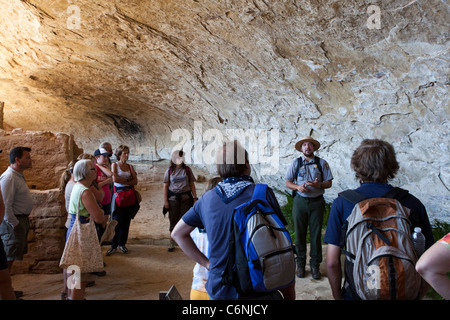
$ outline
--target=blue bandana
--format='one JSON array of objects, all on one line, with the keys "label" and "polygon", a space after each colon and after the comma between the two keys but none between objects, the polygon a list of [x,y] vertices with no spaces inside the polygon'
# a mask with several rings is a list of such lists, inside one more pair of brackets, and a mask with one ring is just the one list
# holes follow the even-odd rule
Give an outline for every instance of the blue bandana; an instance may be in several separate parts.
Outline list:
[{"label": "blue bandana", "polygon": [[249,176],[243,175],[245,176],[232,177],[226,178],[215,187],[216,192],[224,203],[227,204],[237,197],[248,185],[254,184],[253,179]]}]

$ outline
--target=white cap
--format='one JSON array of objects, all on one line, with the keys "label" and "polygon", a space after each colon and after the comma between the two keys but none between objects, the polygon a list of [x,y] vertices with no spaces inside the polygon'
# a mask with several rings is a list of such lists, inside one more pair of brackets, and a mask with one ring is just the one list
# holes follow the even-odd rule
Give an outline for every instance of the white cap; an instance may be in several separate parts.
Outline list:
[{"label": "white cap", "polygon": [[419,227],[415,227],[414,230],[414,232],[419,233],[421,233],[421,228]]}]

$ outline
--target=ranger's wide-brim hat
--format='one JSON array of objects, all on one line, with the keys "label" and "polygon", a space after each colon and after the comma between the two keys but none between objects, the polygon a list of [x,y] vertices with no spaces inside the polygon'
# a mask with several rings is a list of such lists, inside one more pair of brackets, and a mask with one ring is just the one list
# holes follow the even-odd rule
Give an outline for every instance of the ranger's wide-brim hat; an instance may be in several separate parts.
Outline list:
[{"label": "ranger's wide-brim hat", "polygon": [[304,142],[311,142],[314,146],[314,151],[318,150],[320,147],[320,143],[316,140],[309,136],[305,136],[295,144],[295,149],[301,152],[301,147]]}]

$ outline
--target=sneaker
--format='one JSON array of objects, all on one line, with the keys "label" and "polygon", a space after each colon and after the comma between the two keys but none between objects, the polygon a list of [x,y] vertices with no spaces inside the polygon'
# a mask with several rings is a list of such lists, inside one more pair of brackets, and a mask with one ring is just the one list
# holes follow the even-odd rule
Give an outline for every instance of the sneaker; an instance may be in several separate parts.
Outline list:
[{"label": "sneaker", "polygon": [[128,249],[124,246],[120,246],[118,247],[123,253],[127,253],[128,251]]},{"label": "sneaker", "polygon": [[107,250],[106,256],[109,256],[113,254],[114,252],[115,254],[116,248],[111,247],[108,251]]}]

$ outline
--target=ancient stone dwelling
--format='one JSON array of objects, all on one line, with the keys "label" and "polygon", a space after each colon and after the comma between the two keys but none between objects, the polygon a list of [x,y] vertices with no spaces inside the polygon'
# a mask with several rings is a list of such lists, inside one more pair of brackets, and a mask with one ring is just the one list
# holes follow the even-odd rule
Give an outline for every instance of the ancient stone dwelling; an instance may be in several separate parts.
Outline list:
[{"label": "ancient stone dwelling", "polygon": [[[19,140],[33,146],[36,167],[25,175],[36,200],[35,214],[41,211],[42,217],[36,223],[33,236],[46,242],[32,242],[36,250],[54,258],[59,254],[62,228],[52,229],[64,219],[55,189],[61,170],[79,149],[92,153],[102,141],[110,141],[115,147],[122,143],[131,146],[133,161],[153,161],[168,158],[173,148],[180,145],[190,152],[190,164],[215,173],[208,160],[213,144],[221,139],[238,137],[248,147],[253,147],[253,175],[258,181],[267,183],[284,192],[284,175],[293,158],[299,156],[293,147],[298,138],[309,134],[322,142],[318,155],[327,159],[333,171],[334,185],[326,194],[327,201],[332,201],[338,192],[357,185],[349,166],[349,157],[362,139],[375,137],[387,140],[396,148],[401,169],[393,184],[409,190],[422,200],[432,218],[448,221],[450,204],[449,99],[449,5],[446,1],[292,0],[142,0],[0,0],[0,112],[2,121],[0,167],[2,171],[7,167],[7,149]],[[39,260],[31,256],[27,270],[48,272],[56,268],[55,259]]]},{"label": "ancient stone dwelling", "polygon": [[67,217],[64,200],[64,195],[59,190],[59,180],[68,163],[82,152],[75,143],[73,137],[63,133],[37,132],[26,132],[21,129],[16,129],[11,132],[0,130],[0,147],[5,151],[0,154],[0,166],[2,173],[9,164],[8,151],[18,145],[31,146],[33,155],[33,168],[26,172],[26,179],[34,201],[34,207],[30,215],[31,230],[28,235],[29,245],[29,253],[25,255],[23,261],[18,261],[13,270],[18,273],[34,272],[39,273],[60,273],[59,262],[64,245],[65,231],[64,227]]}]

